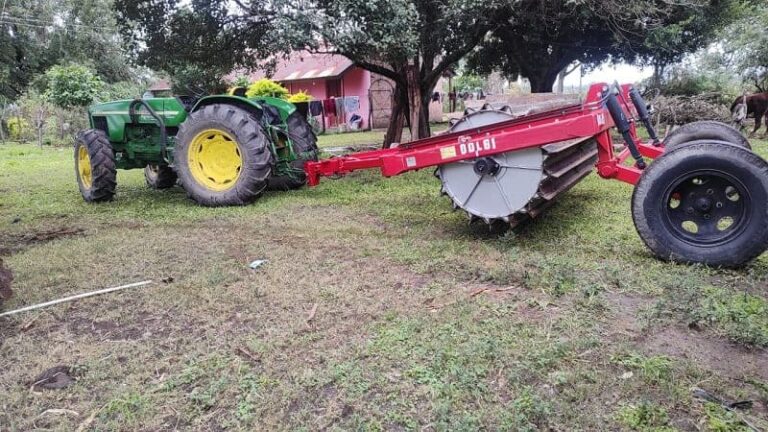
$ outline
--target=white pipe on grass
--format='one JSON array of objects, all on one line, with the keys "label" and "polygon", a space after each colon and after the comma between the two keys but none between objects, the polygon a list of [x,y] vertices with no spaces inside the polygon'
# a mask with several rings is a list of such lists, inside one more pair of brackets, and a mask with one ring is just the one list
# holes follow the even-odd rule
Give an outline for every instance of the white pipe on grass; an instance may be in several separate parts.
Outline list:
[{"label": "white pipe on grass", "polygon": [[38,309],[62,303],[89,297],[112,292],[125,289],[143,286],[153,283],[152,279],[139,282],[129,284],[80,294],[47,302],[25,307],[0,314],[0,317],[8,316],[19,313]]}]

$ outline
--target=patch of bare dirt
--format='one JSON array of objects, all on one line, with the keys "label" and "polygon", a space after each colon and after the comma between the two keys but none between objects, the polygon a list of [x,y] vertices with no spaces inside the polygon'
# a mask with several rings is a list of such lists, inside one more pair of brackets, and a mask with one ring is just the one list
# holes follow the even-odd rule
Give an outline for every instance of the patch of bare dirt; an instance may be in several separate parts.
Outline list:
[{"label": "patch of bare dirt", "polygon": [[661,355],[688,360],[704,369],[710,370],[722,376],[738,379],[747,376],[758,377],[762,380],[768,380],[768,351],[764,349],[751,349],[705,332],[701,332],[679,325],[665,327],[655,326],[651,329],[644,329],[638,317],[642,309],[652,304],[653,299],[646,296],[621,293],[609,293],[607,297],[613,309],[613,315],[609,323],[609,330],[612,334],[626,337],[633,341],[645,355]]},{"label": "patch of bare dirt", "polygon": [[69,366],[59,365],[48,369],[44,371],[35,378],[29,384],[31,388],[36,390],[43,389],[63,389],[75,382],[71,374],[71,369]]},{"label": "patch of bare dirt", "polygon": [[5,267],[1,258],[0,260],[0,306],[2,306],[3,300],[6,300],[11,297],[12,293],[11,287],[11,283],[13,280],[13,276],[10,270]]},{"label": "patch of bare dirt", "polygon": [[703,368],[716,372],[722,376],[739,379],[745,377],[758,377],[763,381],[768,381],[768,352],[764,349],[749,349],[721,338],[711,336],[678,326],[674,326],[662,330],[654,334],[644,337],[641,343],[641,347],[648,355],[665,355],[689,360]]},{"label": "patch of bare dirt", "polygon": [[642,326],[638,319],[638,315],[642,309],[650,305],[653,301],[652,297],[616,292],[609,292],[606,297],[613,310],[613,315],[610,321],[610,331],[615,334],[627,336],[631,338],[638,336],[642,330]]},{"label": "patch of bare dirt", "polygon": [[134,318],[127,322],[122,324],[112,320],[95,320],[81,316],[74,317],[69,319],[67,325],[67,329],[75,336],[91,335],[100,340],[125,341],[141,340],[146,338],[163,339],[169,334],[170,330],[166,324],[166,320],[162,317],[144,312],[136,313]]},{"label": "patch of bare dirt", "polygon": [[39,231],[31,233],[16,235],[9,235],[0,237],[0,256],[7,256],[18,252],[31,245],[42,244],[62,238],[84,234],[83,228],[69,227],[63,227],[55,229]]}]

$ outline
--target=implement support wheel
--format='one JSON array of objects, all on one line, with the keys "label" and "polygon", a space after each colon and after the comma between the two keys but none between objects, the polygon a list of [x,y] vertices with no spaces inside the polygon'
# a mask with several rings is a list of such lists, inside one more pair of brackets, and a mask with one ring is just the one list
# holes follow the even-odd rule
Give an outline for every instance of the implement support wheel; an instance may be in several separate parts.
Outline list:
[{"label": "implement support wheel", "polygon": [[650,249],[661,259],[690,263],[702,263],[715,266],[738,267],[758,256],[768,247],[768,163],[747,149],[726,142],[700,140],[667,151],[644,171],[633,193],[632,214],[639,235]]},{"label": "implement support wheel", "polygon": [[201,205],[212,206],[244,205],[252,202],[259,197],[267,186],[267,180],[271,172],[272,155],[270,151],[267,138],[257,120],[246,111],[235,106],[223,104],[213,104],[191,114],[181,126],[177,135],[177,144],[174,150],[176,169],[180,180],[189,197]]},{"label": "implement support wheel", "polygon": [[686,143],[697,140],[711,140],[724,141],[744,148],[751,149],[748,139],[741,134],[741,132],[731,126],[721,122],[710,120],[703,120],[686,124],[679,127],[672,131],[664,140],[664,144],[667,150],[670,150]]},{"label": "implement support wheel", "polygon": [[100,202],[111,201],[115,195],[116,183],[116,167],[113,149],[105,133],[100,130],[90,129],[82,132],[77,136],[74,147],[75,172],[80,192],[86,202]]}]

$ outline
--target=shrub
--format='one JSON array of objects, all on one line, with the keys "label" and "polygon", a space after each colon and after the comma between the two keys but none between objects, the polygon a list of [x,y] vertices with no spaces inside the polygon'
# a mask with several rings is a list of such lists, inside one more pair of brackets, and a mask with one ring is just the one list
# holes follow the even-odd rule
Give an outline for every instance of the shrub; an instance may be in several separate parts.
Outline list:
[{"label": "shrub", "polygon": [[289,96],[287,100],[292,103],[297,103],[308,102],[312,100],[312,96],[302,90]]},{"label": "shrub", "polygon": [[22,140],[29,129],[29,124],[26,120],[21,117],[16,116],[8,119],[7,124],[10,139],[16,141]]},{"label": "shrub", "polygon": [[288,97],[289,93],[288,89],[269,79],[263,78],[252,83],[248,88],[246,96],[250,98],[257,97],[275,97],[284,99]]},{"label": "shrub", "polygon": [[48,99],[56,105],[63,108],[80,107],[88,105],[92,103],[96,96],[103,89],[103,83],[100,78],[84,66],[76,65],[63,66],[57,65],[49,69],[45,75],[47,79],[48,85],[45,95]]}]

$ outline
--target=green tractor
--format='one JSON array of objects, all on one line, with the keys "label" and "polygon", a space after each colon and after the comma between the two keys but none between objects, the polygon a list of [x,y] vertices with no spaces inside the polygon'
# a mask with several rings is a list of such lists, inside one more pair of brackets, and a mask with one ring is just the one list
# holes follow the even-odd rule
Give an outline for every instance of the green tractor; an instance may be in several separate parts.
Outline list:
[{"label": "green tractor", "polygon": [[144,169],[147,184],[154,189],[170,188],[179,182],[190,198],[201,205],[210,206],[244,205],[253,202],[268,188],[283,190],[298,188],[305,184],[304,162],[317,160],[318,152],[315,136],[304,115],[292,104],[281,99],[267,97],[249,98],[240,96],[218,95],[198,99],[187,97],[170,97],[115,101],[92,106],[89,110],[90,129],[80,132],[77,137],[74,150],[76,174],[80,192],[87,202],[111,201],[116,193],[116,169]]}]

